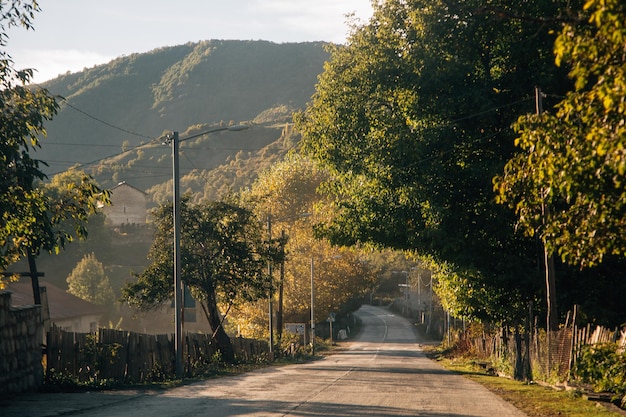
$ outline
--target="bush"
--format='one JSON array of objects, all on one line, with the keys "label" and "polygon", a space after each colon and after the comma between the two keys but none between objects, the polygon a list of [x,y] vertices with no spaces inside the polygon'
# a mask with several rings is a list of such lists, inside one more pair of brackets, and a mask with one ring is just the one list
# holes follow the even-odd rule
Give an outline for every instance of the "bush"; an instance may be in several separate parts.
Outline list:
[{"label": "bush", "polygon": [[618,346],[615,344],[598,344],[583,347],[574,367],[573,372],[575,381],[591,385],[596,392],[608,392],[616,394],[614,398],[621,398],[623,406],[626,399],[626,352],[618,353]]}]

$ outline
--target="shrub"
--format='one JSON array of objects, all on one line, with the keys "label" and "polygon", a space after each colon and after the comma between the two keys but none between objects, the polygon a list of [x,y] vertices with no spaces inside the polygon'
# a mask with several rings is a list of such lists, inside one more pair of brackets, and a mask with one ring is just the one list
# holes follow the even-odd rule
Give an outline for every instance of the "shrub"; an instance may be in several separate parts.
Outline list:
[{"label": "shrub", "polygon": [[614,398],[622,398],[622,406],[626,398],[626,352],[619,352],[617,344],[597,344],[583,347],[575,365],[573,371],[575,381],[591,385],[596,392],[608,392],[616,394]]}]

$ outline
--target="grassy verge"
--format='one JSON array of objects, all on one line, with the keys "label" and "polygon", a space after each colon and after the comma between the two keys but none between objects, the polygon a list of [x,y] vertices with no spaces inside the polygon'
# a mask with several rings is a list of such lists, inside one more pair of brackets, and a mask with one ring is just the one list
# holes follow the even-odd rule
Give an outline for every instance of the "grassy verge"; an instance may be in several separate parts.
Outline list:
[{"label": "grassy verge", "polygon": [[462,375],[484,386],[532,417],[551,417],[555,416],[564,417],[620,417],[626,414],[607,404],[587,400],[578,391],[561,391],[535,384],[530,384],[505,378],[490,375],[471,358],[451,358],[444,356],[437,347],[426,347],[427,355],[446,368]]}]

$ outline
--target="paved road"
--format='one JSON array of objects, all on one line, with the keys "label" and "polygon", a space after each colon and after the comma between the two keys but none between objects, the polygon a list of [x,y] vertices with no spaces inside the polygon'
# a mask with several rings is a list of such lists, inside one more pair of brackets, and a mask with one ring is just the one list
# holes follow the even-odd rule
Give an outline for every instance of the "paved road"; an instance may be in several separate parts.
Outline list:
[{"label": "paved road", "polygon": [[[124,396],[115,392],[108,402],[102,394],[94,395],[91,405],[64,410],[65,415],[99,417],[129,417],[164,416],[172,417],[203,416],[217,417],[230,416],[357,417],[368,416],[445,416],[449,417],[472,416],[524,417],[523,413],[479,385],[460,376],[450,373],[426,357],[420,350],[418,337],[408,321],[381,308],[365,306],[358,311],[364,325],[360,336],[339,352],[308,364],[271,367],[238,376],[215,379],[156,393]],[[61,414],[28,414],[22,407],[20,416],[40,416]],[[0,415],[4,416],[11,409],[0,409]]]}]

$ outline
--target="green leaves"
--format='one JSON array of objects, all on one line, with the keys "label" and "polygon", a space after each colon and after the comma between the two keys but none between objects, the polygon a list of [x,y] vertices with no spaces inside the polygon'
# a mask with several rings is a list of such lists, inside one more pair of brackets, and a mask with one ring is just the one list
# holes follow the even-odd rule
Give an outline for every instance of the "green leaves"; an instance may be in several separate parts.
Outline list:
[{"label": "green leaves", "polygon": [[347,45],[333,49],[310,106],[296,117],[296,125],[303,135],[302,150],[328,167],[336,183],[327,189],[335,199],[338,215],[317,230],[334,242],[345,245],[366,242],[401,249],[409,249],[430,257],[459,276],[459,282],[482,282],[483,289],[470,294],[487,294],[473,299],[474,306],[468,308],[469,298],[458,297],[455,308],[476,316],[489,317],[494,310],[501,309],[510,318],[523,312],[509,302],[511,297],[532,298],[530,290],[514,291],[536,266],[532,240],[515,235],[513,212],[493,202],[492,179],[514,152],[511,124],[532,105],[529,93],[540,78],[557,91],[562,91],[564,72],[552,65],[553,30],[559,26],[548,19],[565,11],[566,3],[543,1],[524,2],[468,1],[458,4],[442,1],[380,1],[369,24],[354,29]]},{"label": "green leaves", "polygon": [[[205,301],[220,296],[220,301],[226,303],[250,301],[266,295],[266,277],[263,270],[265,264],[259,227],[250,211],[230,202],[214,202],[191,205],[186,198],[181,204],[181,252],[182,278],[185,284],[191,288],[194,295]],[[123,299],[129,304],[142,309],[154,308],[170,298],[173,292],[173,250],[172,207],[171,203],[166,203],[155,210],[154,216],[157,229],[154,243],[149,254],[152,263],[145,271],[137,275],[137,282],[128,284],[122,289]]]},{"label": "green leaves", "polygon": [[[623,178],[626,166],[626,105],[626,59],[623,48],[626,37],[626,6],[619,0],[598,1],[592,0],[585,4],[589,24],[569,25],[564,27],[555,43],[556,63],[570,66],[570,77],[575,81],[575,90],[568,93],[556,107],[556,113],[537,116],[522,116],[514,127],[519,135],[517,143],[523,152],[507,163],[504,174],[496,180],[496,188],[502,201],[514,207],[519,217],[519,223],[529,235],[538,232],[550,250],[559,254],[564,261],[584,268],[600,264],[607,255],[625,256],[626,252],[626,240],[623,233],[626,222],[626,190]],[[548,216],[541,214],[541,204],[552,207]]]}]

